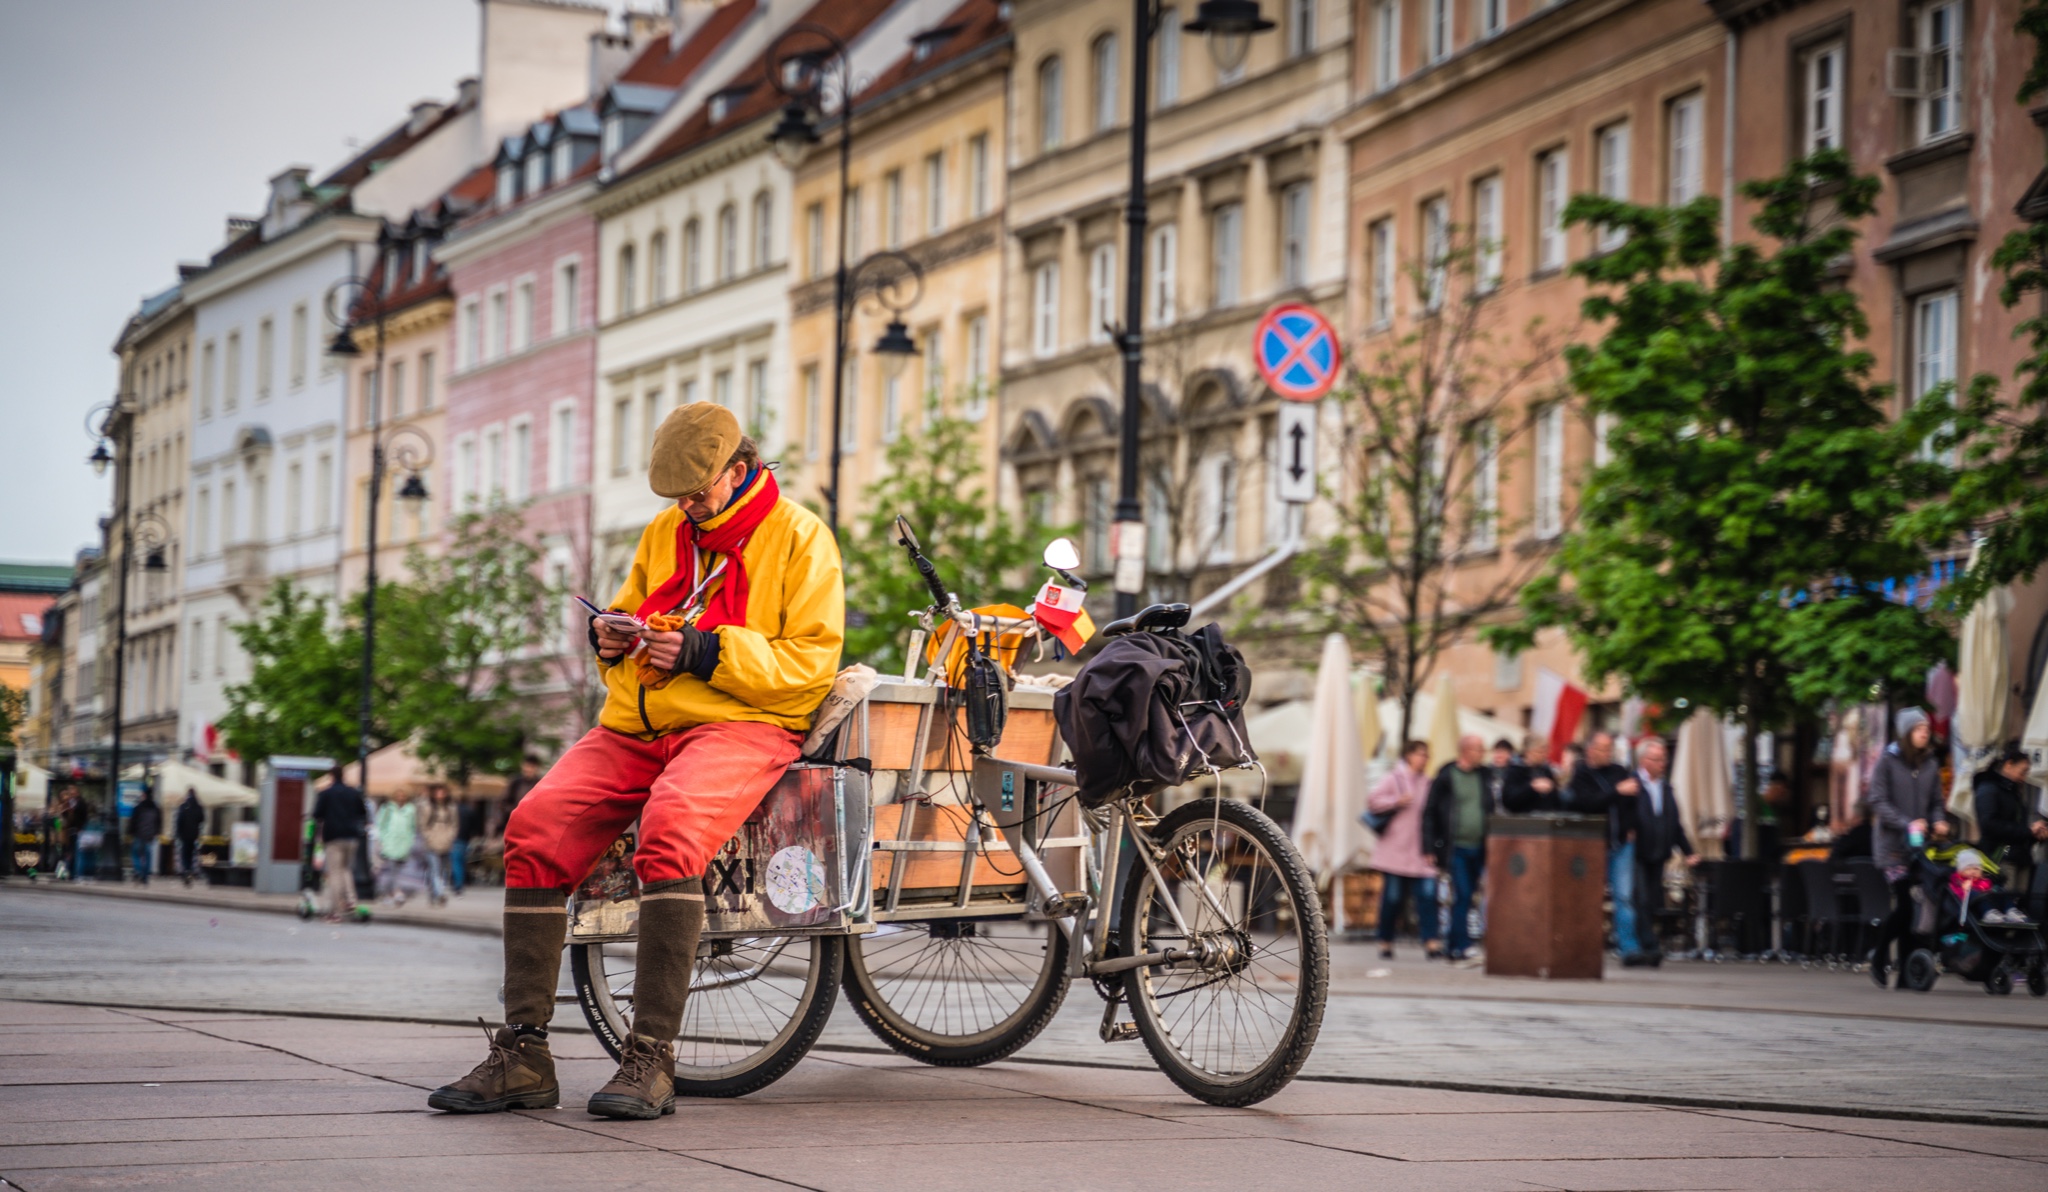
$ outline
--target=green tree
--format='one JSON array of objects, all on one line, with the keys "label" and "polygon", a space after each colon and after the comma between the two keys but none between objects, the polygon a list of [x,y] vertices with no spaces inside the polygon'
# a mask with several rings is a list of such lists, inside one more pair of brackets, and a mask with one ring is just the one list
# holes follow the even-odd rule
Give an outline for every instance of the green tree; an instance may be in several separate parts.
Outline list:
[{"label": "green tree", "polygon": [[511,774],[538,721],[539,707],[531,692],[539,679],[554,603],[540,574],[541,552],[526,538],[522,518],[506,507],[460,516],[450,528],[445,552],[435,556],[415,549],[407,559],[409,577],[388,600],[380,597],[378,632],[380,654],[388,654],[395,695],[395,720],[404,726],[414,754],[431,769],[463,788],[479,773]]},{"label": "green tree", "polygon": [[[2037,313],[2020,321],[2014,331],[2029,347],[2015,370],[2012,388],[1992,373],[1978,373],[1955,393],[1955,423],[1937,437],[1937,447],[1955,450],[1960,464],[1951,491],[1917,511],[1902,529],[1911,538],[1957,539],[1975,532],[1983,535],[1974,562],[1953,590],[1957,605],[1966,610],[1992,589],[2016,580],[2030,580],[2048,556],[2048,313],[2043,310],[2043,296],[2048,294],[2048,220],[2037,220],[2008,233],[1993,252],[1992,264],[2004,273],[1999,299],[2009,309],[2033,297]],[[2048,93],[2048,0],[2031,0],[2020,8],[2015,31],[2033,39],[2034,57],[2016,97],[2022,108]]]},{"label": "green tree", "polygon": [[27,719],[27,691],[0,685],[0,747],[12,748],[15,736]]},{"label": "green tree", "polygon": [[[1523,593],[1524,621],[1489,634],[1498,645],[1526,646],[1539,626],[1564,627],[1594,677],[1620,676],[1638,695],[1668,705],[1682,698],[1742,721],[1746,775],[1756,775],[1755,735],[1834,699],[1861,696],[1876,682],[1909,689],[1952,645],[1951,632],[1927,611],[1885,599],[1877,585],[1925,566],[1926,547],[1899,530],[1914,505],[1941,490],[1949,474],[1923,447],[1945,415],[1943,401],[1925,401],[1897,422],[1887,419],[1888,387],[1870,381],[1874,358],[1853,344],[1868,331],[1855,297],[1834,278],[1880,188],[1876,178],[1854,175],[1844,154],[1829,151],[1796,162],[1781,177],[1745,183],[1744,194],[1761,205],[1753,225],[1769,245],[1720,243],[1718,203],[1706,197],[1674,210],[1581,195],[1568,207],[1566,219],[1626,235],[1620,246],[1573,267],[1594,288],[1583,312],[1606,330],[1598,342],[1566,349],[1571,382],[1593,414],[1611,418],[1610,462],[1592,471],[1583,492],[1577,527],[1564,538],[1552,567]],[[1746,790],[1745,843],[1753,856],[1756,789]]]},{"label": "green tree", "polygon": [[[362,641],[358,600],[351,606],[356,616],[338,623],[330,600],[281,579],[267,593],[251,619],[232,628],[251,667],[248,680],[226,687],[227,710],[218,723],[225,745],[247,760],[281,755],[324,756],[339,760],[353,758],[357,751],[361,686]],[[383,681],[373,694],[372,751],[398,738],[393,731],[391,685]],[[397,584],[379,584],[380,602],[396,599]],[[380,664],[387,654],[380,641]],[[380,678],[389,668],[378,666]]]},{"label": "green tree", "polygon": [[1022,602],[1031,594],[1017,590],[1030,582],[1030,570],[1039,557],[1038,527],[1021,527],[997,508],[983,481],[978,423],[934,413],[920,431],[904,433],[888,447],[886,472],[865,494],[867,512],[842,536],[848,612],[845,658],[870,664],[883,673],[901,673],[911,622],[909,614],[930,604],[930,596],[897,540],[894,520],[899,514],[907,519],[948,587],[967,607],[1003,601]]}]

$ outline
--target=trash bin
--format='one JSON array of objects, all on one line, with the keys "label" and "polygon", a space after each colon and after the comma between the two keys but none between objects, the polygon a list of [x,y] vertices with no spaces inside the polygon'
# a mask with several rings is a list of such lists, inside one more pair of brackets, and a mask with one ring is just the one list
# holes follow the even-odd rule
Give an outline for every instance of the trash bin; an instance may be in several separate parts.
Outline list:
[{"label": "trash bin", "polygon": [[1606,863],[1606,818],[1559,814],[1493,816],[1488,820],[1486,974],[1550,979],[1600,979],[1603,961],[1603,903]]}]

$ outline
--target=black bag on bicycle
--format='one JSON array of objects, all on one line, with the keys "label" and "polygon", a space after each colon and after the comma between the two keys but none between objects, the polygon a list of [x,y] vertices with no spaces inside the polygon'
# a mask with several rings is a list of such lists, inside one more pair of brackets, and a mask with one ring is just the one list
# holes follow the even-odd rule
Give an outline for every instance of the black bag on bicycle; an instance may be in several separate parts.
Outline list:
[{"label": "black bag on bicycle", "polygon": [[1222,641],[1220,630],[1213,624],[1189,638],[1175,633],[1136,632],[1110,640],[1055,697],[1054,717],[1073,758],[1079,798],[1085,807],[1099,806],[1126,793],[1142,795],[1182,783],[1207,768],[1241,764],[1256,759],[1243,730],[1242,710],[1250,675],[1240,653]]}]

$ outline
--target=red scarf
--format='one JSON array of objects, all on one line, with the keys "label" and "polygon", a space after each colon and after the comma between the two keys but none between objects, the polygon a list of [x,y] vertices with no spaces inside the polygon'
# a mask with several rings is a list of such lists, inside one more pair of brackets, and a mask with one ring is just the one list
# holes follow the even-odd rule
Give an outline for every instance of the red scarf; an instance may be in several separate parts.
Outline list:
[{"label": "red scarf", "polygon": [[[699,551],[725,556],[721,580],[694,624],[705,631],[726,624],[745,624],[749,587],[743,552],[752,535],[779,502],[779,488],[772,472],[761,466],[752,483],[738,493],[724,511],[710,519],[710,528],[701,527],[685,514],[679,518],[676,536],[676,569],[641,605],[635,614],[645,621],[658,614],[689,611],[683,607],[699,589]],[[715,579],[719,573],[715,567],[706,574]]]}]

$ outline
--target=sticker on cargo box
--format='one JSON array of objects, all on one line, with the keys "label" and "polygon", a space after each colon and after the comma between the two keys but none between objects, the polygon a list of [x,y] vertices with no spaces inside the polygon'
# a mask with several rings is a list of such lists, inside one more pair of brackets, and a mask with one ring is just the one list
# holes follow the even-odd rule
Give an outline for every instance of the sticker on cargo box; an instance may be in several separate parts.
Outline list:
[{"label": "sticker on cargo box", "polygon": [[823,861],[815,854],[801,845],[789,845],[775,852],[769,860],[766,871],[766,893],[772,904],[785,914],[802,914],[817,906],[824,900],[826,877]]}]

